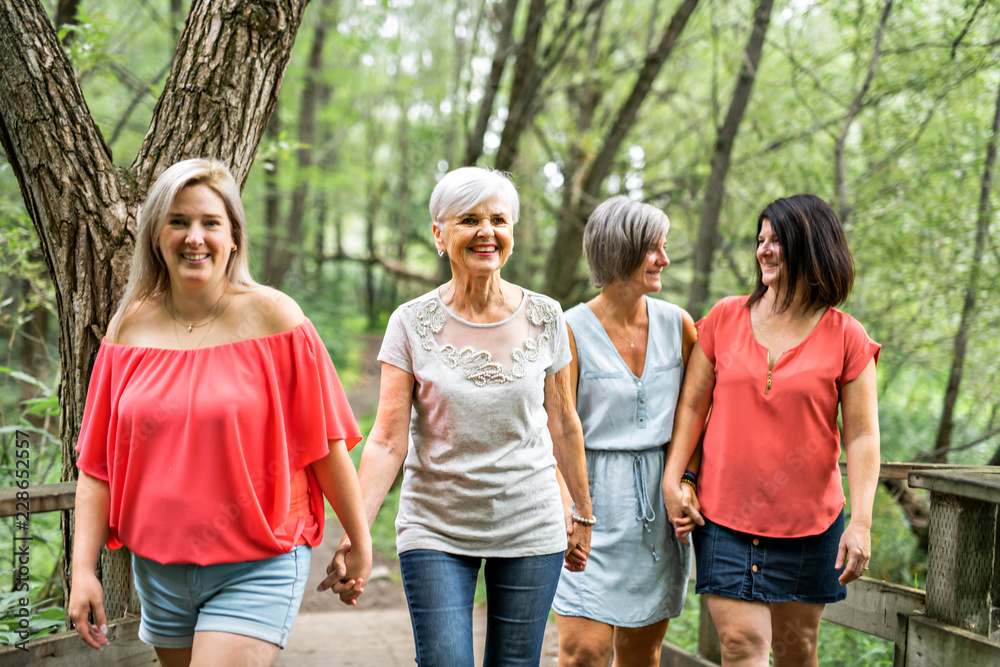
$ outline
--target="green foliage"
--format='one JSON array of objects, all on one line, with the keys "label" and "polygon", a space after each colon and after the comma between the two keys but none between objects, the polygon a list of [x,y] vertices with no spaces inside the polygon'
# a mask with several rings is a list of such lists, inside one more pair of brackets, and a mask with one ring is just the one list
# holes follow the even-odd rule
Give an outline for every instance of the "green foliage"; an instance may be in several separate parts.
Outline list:
[{"label": "green foliage", "polygon": [[[906,461],[931,448],[937,430],[964,293],[970,277],[980,181],[1000,76],[1000,7],[993,3],[931,1],[893,4],[874,77],[849,128],[846,117],[869,71],[882,2],[839,3],[789,0],[776,3],[749,107],[737,137],[726,189],[711,287],[713,297],[749,291],[757,212],[775,197],[808,190],[837,203],[838,185],[845,196],[841,212],[858,271],[854,292],[846,307],[883,346],[879,367],[879,409],[883,460]],[[287,239],[286,218],[279,219],[277,242],[294,244],[296,259],[281,288],[294,297],[319,330],[346,386],[359,379],[365,334],[376,333],[396,305],[429,289],[427,283],[402,278],[385,268],[390,262],[425,277],[438,274],[426,203],[438,177],[463,162],[467,134],[475,122],[496,47],[497,2],[379,0],[312,1],[297,40],[276,111],[279,131],[262,142],[244,191],[255,273],[262,274],[269,177],[273,175],[282,215],[287,217],[289,194],[305,184],[309,191],[301,239]],[[664,209],[671,218],[663,299],[686,304],[710,158],[740,66],[754,3],[702,0],[620,149],[600,196],[627,193]],[[565,56],[549,73],[511,169],[523,201],[515,252],[503,274],[524,286],[539,289],[567,193],[584,175],[566,173],[575,151],[583,155],[584,170],[598,154],[643,62],[679,3],[610,1],[600,18],[572,35]],[[128,166],[142,141],[176,44],[178,21],[154,3],[102,0],[100,11],[81,11],[79,25],[62,29],[88,105],[121,166]],[[19,390],[53,384],[56,332],[45,341],[53,368],[28,371],[18,365],[19,344],[38,306],[55,313],[55,296],[12,169],[0,159],[0,367],[0,434],[55,415],[54,391],[24,401]],[[1000,301],[994,297],[1000,278],[1000,231],[994,223],[977,288],[978,299],[955,417],[953,444],[978,443],[948,454],[952,463],[984,464],[997,449],[1000,405]],[[872,574],[897,583],[922,586],[926,566],[897,504],[880,489],[874,513]],[[509,60],[489,122],[481,165],[493,165],[509,109],[515,62]],[[49,427],[30,426],[41,450],[33,480],[57,479],[59,450]],[[398,487],[393,487],[372,531],[378,549],[393,555]],[[310,81],[322,84],[314,141],[303,141],[299,125],[303,92]],[[551,3],[540,33],[539,63],[558,27],[588,3]],[[831,653],[834,664],[884,660],[880,649],[844,638],[845,650]],[[581,114],[580,95],[598,90],[601,104],[589,122]],[[326,25],[320,68],[308,66],[315,39]],[[689,633],[690,610],[671,624],[670,637]],[[521,3],[514,40],[524,36],[527,3]],[[835,151],[842,134],[845,151],[839,177]],[[298,155],[311,150],[311,166],[299,168]],[[38,570],[56,572],[56,556]],[[54,514],[34,517],[33,526],[54,519]],[[824,656],[836,640],[823,635]]]},{"label": "green foliage", "polygon": [[76,71],[77,77],[81,79],[122,59],[113,55],[109,49],[114,35],[121,31],[122,25],[109,19],[103,12],[90,13],[81,5],[76,16],[77,23],[60,26],[58,33],[59,40],[65,42],[67,35],[71,37],[67,51]]},{"label": "green foliage", "polygon": [[[0,600],[0,642],[13,643],[22,639],[16,634],[21,616],[13,617],[7,612],[23,614],[22,608],[27,609],[32,638],[46,634],[62,625],[65,613],[61,607],[61,567],[62,545],[60,514],[56,512],[29,514],[27,534],[20,527],[15,533],[15,517],[0,521],[0,542],[9,545],[22,544],[14,539],[26,534],[32,539],[27,543],[29,554],[27,565],[29,569],[28,591],[8,594]],[[58,400],[51,387],[33,376],[1,366],[0,375],[38,389],[41,397],[20,402],[21,413],[14,420],[7,420],[0,428],[0,441],[4,442],[0,456],[0,488],[15,488],[26,482],[32,486],[59,481],[60,443],[50,430],[36,425],[59,415]],[[15,443],[16,437],[25,438],[29,440],[28,477],[23,477],[24,468],[16,468]],[[5,559],[0,569],[0,590],[11,591],[15,585],[12,560]],[[20,604],[27,599],[27,605]]]},{"label": "green foliage", "polygon": [[[30,641],[58,631],[62,628],[66,620],[65,611],[59,607],[51,606],[56,600],[45,600],[22,606],[23,599],[23,593],[11,592],[0,597],[0,645],[12,645],[26,641]],[[23,618],[28,618],[28,625],[26,629],[20,625]],[[25,639],[19,633],[26,630],[29,634]]]}]

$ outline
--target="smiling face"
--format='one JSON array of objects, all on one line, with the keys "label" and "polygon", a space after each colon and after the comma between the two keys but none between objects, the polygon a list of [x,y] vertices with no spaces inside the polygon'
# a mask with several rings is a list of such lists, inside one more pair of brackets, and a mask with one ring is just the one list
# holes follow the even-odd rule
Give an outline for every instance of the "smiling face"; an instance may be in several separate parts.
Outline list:
[{"label": "smiling face", "polygon": [[652,250],[648,251],[642,263],[636,271],[632,278],[632,282],[642,287],[645,294],[658,292],[662,289],[661,276],[662,270],[670,264],[665,248],[665,236],[661,238]]},{"label": "smiling face", "polygon": [[233,245],[232,227],[223,201],[217,193],[206,185],[196,184],[182,188],[171,205],[167,216],[158,233],[158,248],[168,271],[172,288],[186,290],[209,289],[225,284],[227,268]]},{"label": "smiling face", "polygon": [[436,247],[447,252],[453,274],[466,274],[470,277],[484,277],[498,272],[510,256],[513,245],[512,215],[507,203],[501,197],[493,197],[467,211],[459,213],[433,226]]},{"label": "smiling face", "polygon": [[777,290],[781,280],[781,273],[783,261],[781,245],[772,229],[769,219],[763,218],[761,222],[761,228],[758,235],[756,256],[761,270],[763,284],[773,290]]}]

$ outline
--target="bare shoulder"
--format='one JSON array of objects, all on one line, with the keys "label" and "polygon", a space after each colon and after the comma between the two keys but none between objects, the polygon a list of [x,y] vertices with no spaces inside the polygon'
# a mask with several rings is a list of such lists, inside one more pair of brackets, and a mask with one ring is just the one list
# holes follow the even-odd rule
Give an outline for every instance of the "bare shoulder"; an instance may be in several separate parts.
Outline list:
[{"label": "bare shoulder", "polygon": [[112,343],[123,345],[140,347],[155,346],[153,342],[163,325],[162,319],[165,312],[163,305],[162,297],[152,297],[139,302],[132,306],[127,313],[123,313],[119,310],[113,317],[109,326],[107,340]]},{"label": "bare shoulder", "polygon": [[255,330],[252,337],[266,336],[286,332],[298,326],[306,319],[304,313],[294,299],[280,291],[270,287],[259,285],[234,297],[240,318],[253,323]]}]

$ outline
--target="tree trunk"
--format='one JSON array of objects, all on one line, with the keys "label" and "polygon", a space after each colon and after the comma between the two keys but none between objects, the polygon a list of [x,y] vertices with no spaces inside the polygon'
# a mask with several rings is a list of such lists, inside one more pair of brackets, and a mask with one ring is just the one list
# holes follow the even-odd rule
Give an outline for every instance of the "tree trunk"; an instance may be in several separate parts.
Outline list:
[{"label": "tree trunk", "polygon": [[730,164],[732,151],[736,135],[748,103],[761,57],[765,35],[768,27],[772,8],[772,0],[760,0],[755,12],[753,27],[745,52],[745,56],[725,121],[719,130],[713,155],[700,218],[698,239],[694,255],[694,272],[687,311],[697,320],[704,315],[709,295],[710,277],[714,253],[718,243],[718,228],[725,191],[725,183]]},{"label": "tree trunk", "polygon": [[[263,162],[264,172],[263,176],[264,184],[264,209],[265,239],[263,251],[263,271],[265,282],[272,271],[272,267],[275,263],[279,245],[282,241],[281,234],[281,194],[278,182],[279,178],[280,164],[277,151],[272,151],[267,154]],[[269,120],[266,131],[267,139],[277,145],[281,134],[280,107],[276,107]]]},{"label": "tree trunk", "polygon": [[480,106],[476,124],[467,139],[465,159],[463,165],[468,166],[475,165],[482,153],[483,147],[483,139],[491,116],[505,66],[511,54],[511,49],[513,26],[519,0],[504,0],[499,9],[500,31],[497,37],[493,61],[490,74],[484,92],[484,96]]},{"label": "tree trunk", "polygon": [[[675,12],[663,33],[655,51],[648,53],[631,92],[615,115],[615,119],[598,154],[581,179],[580,192],[574,195],[572,208],[561,211],[556,237],[549,255],[545,286],[546,293],[563,302],[570,296],[576,276],[576,268],[579,261],[584,227],[587,219],[600,200],[601,187],[610,172],[616,156],[629,131],[637,120],[639,111],[664,64],[672,52],[680,35],[700,0],[685,0]],[[562,187],[574,188],[576,184],[567,180]]]},{"label": "tree trunk", "polygon": [[952,363],[943,403],[942,413],[931,461],[941,463],[946,462],[954,423],[954,413],[962,377],[970,330],[976,308],[976,295],[979,288],[979,276],[988,235],[988,229],[991,216],[991,191],[1000,134],[1000,87],[998,87],[995,112],[990,139],[988,143],[981,182],[981,189],[973,254],[958,331],[954,339]]},{"label": "tree trunk", "polygon": [[276,288],[280,286],[301,246],[306,205],[309,189],[317,131],[317,116],[319,101],[323,94],[323,53],[329,28],[336,23],[336,12],[330,8],[330,0],[322,0],[319,9],[321,16],[317,21],[304,86],[299,105],[299,147],[296,152],[297,162],[297,185],[293,191],[287,223],[272,256],[273,262],[268,265],[265,279],[268,284]]},{"label": "tree trunk", "polygon": [[[196,156],[219,157],[227,161],[238,183],[244,183],[274,103],[307,0],[194,0],[168,78],[138,156],[129,170],[115,168],[108,148],[87,107],[69,61],[39,0],[0,3],[0,49],[5,55],[0,66],[0,142],[20,186],[26,207],[37,231],[56,294],[59,316],[62,375],[60,390],[63,480],[76,479],[74,446],[78,436],[91,368],[103,335],[128,277],[138,205],[156,174],[179,159]],[[130,599],[126,555],[119,551],[112,558],[117,565],[104,568],[107,610],[111,618],[123,615]],[[64,525],[66,573],[70,572],[71,531]]]},{"label": "tree trunk", "polygon": [[[79,0],[58,0],[58,2],[54,24],[57,31],[64,26],[74,26],[78,25],[77,17]],[[64,36],[62,42],[65,46],[69,46],[74,38],[74,31],[70,30]]]}]

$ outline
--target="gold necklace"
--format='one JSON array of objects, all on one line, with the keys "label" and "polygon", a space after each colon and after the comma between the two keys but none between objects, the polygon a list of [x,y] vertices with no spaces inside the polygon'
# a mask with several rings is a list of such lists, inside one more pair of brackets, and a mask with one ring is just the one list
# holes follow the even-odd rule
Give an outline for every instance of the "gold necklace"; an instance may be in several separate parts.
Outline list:
[{"label": "gold necklace", "polygon": [[[633,349],[635,348],[635,339],[628,339],[623,332],[625,328],[623,325],[619,331],[617,326],[613,332],[623,340],[629,343],[629,347]],[[610,312],[606,308],[602,308],[605,312],[608,324],[613,324],[613,320],[610,315]],[[641,335],[642,323],[638,326],[640,336]]]},{"label": "gold necklace", "polygon": [[[192,333],[193,329],[210,324],[222,314],[228,306],[229,302],[210,319],[204,322],[198,323],[190,321],[185,325],[185,321],[177,319],[175,310],[172,303],[172,299],[168,295],[167,299],[168,309],[173,320],[183,326],[187,326],[187,333]],[[226,292],[224,290],[211,309],[216,309]]]}]

